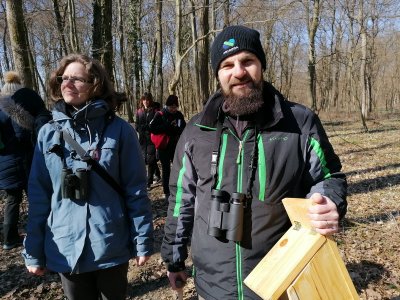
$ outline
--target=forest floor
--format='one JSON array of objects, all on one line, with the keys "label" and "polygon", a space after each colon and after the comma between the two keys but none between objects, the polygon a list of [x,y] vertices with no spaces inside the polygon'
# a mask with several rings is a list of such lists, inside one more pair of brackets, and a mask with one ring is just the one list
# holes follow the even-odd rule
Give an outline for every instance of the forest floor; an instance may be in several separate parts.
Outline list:
[{"label": "forest floor", "polygon": [[[349,121],[337,118],[334,122],[322,117],[325,128],[334,147],[342,162],[349,183],[348,210],[341,232],[335,235],[340,252],[359,295],[360,299],[381,299],[400,300],[400,128],[400,121],[397,115],[367,121],[369,132],[363,132],[359,121]],[[131,260],[128,277],[129,281],[128,299],[147,300],[155,299],[160,300],[175,299],[175,295],[168,286],[165,266],[160,259],[159,250],[162,237],[167,205],[162,196],[162,187],[158,184],[149,192],[153,206],[156,248],[157,252],[145,266],[138,269]],[[42,277],[31,276],[26,272],[20,252],[22,247],[8,251],[0,250],[0,299],[64,299],[58,275],[50,272]],[[198,299],[191,278],[184,290],[184,299]],[[23,204],[21,227],[22,233],[26,222],[27,203]],[[0,200],[0,219],[3,219],[4,201]],[[187,271],[190,275],[190,263]]]}]

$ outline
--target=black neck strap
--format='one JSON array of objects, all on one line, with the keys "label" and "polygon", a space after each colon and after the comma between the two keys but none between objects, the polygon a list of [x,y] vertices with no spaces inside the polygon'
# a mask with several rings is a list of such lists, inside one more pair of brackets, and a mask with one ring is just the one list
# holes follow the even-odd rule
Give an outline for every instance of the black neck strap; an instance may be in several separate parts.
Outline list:
[{"label": "black neck strap", "polygon": [[251,156],[251,161],[249,167],[250,176],[249,176],[247,184],[247,191],[246,195],[248,199],[252,199],[252,188],[254,183],[256,170],[257,170],[258,160],[258,133],[259,131],[257,126],[255,124],[254,131],[254,137],[253,150]]},{"label": "black neck strap", "polygon": [[222,132],[226,129],[223,125],[223,120],[218,120],[217,124],[217,128],[212,152],[211,167],[211,175],[213,176],[214,182],[213,187],[211,188],[215,189],[217,185],[218,179],[218,165],[220,153],[221,140]]}]

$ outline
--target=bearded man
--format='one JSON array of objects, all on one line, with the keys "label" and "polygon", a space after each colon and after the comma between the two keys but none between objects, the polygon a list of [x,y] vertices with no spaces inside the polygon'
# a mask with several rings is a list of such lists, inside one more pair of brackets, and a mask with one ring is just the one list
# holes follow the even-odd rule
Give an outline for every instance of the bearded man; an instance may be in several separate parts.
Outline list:
[{"label": "bearded man", "polygon": [[327,236],[338,231],[340,219],[345,215],[347,206],[346,198],[347,186],[339,159],[335,154],[318,117],[309,109],[301,105],[287,101],[271,84],[263,80],[263,71],[266,67],[265,55],[260,41],[259,32],[243,26],[231,26],[226,28],[215,38],[211,50],[211,64],[221,88],[207,102],[202,112],[192,118],[184,130],[176,149],[170,183],[169,206],[161,255],[168,267],[168,275],[172,289],[178,289],[176,282],[186,282],[185,261],[188,256],[188,246],[191,241],[191,252],[194,268],[193,273],[199,299],[261,299],[243,284],[243,280],[289,228],[290,222],[281,201],[284,197],[311,198],[314,204],[309,210],[310,219],[316,231]]}]

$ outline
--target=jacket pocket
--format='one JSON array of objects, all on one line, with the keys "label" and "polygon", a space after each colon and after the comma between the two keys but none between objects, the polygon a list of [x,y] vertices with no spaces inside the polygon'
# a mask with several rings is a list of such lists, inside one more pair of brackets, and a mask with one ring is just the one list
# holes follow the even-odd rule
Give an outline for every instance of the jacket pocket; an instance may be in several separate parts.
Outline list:
[{"label": "jacket pocket", "polygon": [[119,148],[118,141],[117,141],[113,139],[107,139],[101,148],[101,152],[99,155],[98,160],[103,166],[107,166],[107,169],[113,163],[118,163],[119,159],[119,154],[118,156]]}]

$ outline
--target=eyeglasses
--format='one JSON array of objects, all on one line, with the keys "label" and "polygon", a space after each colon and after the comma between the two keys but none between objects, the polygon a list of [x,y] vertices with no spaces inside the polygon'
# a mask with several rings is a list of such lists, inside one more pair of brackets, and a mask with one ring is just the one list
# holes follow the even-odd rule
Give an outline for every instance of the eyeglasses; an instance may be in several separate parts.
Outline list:
[{"label": "eyeglasses", "polygon": [[68,81],[75,85],[82,85],[86,83],[94,83],[90,80],[88,80],[78,77],[61,76],[57,76],[56,78],[58,83],[60,84],[68,82]]}]

